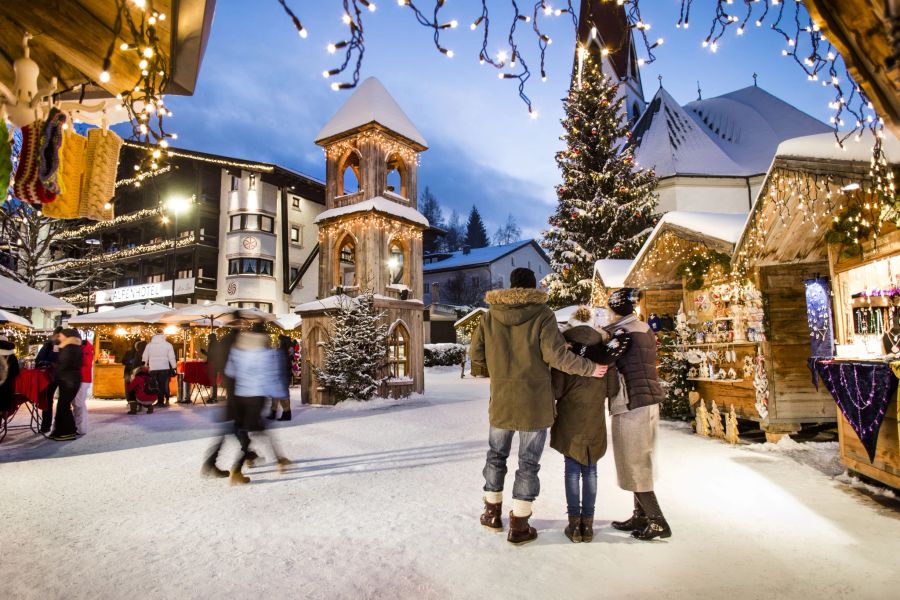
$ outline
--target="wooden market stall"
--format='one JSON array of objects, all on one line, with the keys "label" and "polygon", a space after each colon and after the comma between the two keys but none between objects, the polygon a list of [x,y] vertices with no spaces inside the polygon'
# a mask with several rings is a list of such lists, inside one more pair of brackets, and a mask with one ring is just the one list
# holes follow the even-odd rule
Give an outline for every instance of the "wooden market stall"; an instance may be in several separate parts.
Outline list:
[{"label": "wooden market stall", "polygon": [[592,283],[591,305],[596,308],[605,308],[610,294],[624,286],[626,276],[634,261],[629,259],[600,259],[595,264],[594,273]]},{"label": "wooden market stall", "polygon": [[[781,144],[736,250],[738,271],[756,281],[765,296],[769,338],[764,348],[769,381],[769,413],[786,432],[808,421],[837,419],[841,461],[850,469],[891,486],[900,488],[900,448],[897,424],[896,378],[890,371],[900,351],[900,291],[900,233],[894,223],[885,221],[877,235],[863,223],[876,223],[885,208],[897,201],[892,192],[873,195],[872,138],[867,136],[858,144],[849,143],[847,151],[836,148],[831,134],[792,139]],[[900,143],[888,133],[884,145],[886,174],[894,170],[900,161]],[[812,385],[810,369],[814,372],[819,389]],[[864,391],[862,401],[855,396]]]},{"label": "wooden market stall", "polygon": [[827,393],[815,391],[806,364],[809,353],[804,281],[817,272],[827,272],[827,264],[821,261],[808,264],[735,271],[732,267],[741,251],[740,241],[745,237],[746,214],[675,213],[665,215],[642,249],[626,279],[626,284],[646,290],[643,310],[648,319],[667,310],[677,303],[683,306],[683,315],[678,316],[678,349],[690,363],[689,379],[697,393],[694,400],[726,407],[734,406],[738,418],[757,422],[769,439],[776,440],[783,434],[799,431],[802,424],[834,421],[834,405]]}]

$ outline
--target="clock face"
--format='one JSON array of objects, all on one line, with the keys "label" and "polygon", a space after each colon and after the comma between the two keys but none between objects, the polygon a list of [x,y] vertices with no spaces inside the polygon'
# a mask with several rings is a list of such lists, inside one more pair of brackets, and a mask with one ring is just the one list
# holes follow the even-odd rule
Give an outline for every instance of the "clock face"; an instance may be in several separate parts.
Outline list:
[{"label": "clock face", "polygon": [[259,242],[257,238],[250,236],[252,237],[245,237],[242,241],[243,247],[247,250],[254,250],[258,248]]},{"label": "clock face", "polygon": [[232,296],[236,294],[237,290],[237,286],[236,282],[230,282],[227,287],[227,293]]}]

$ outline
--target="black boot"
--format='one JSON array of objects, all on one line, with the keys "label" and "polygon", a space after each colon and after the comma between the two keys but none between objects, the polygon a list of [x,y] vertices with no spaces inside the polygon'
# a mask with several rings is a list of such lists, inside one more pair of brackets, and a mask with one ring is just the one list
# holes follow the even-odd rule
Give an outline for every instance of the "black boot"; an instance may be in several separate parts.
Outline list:
[{"label": "black boot", "polygon": [[567,538],[574,543],[578,543],[582,542],[581,517],[579,516],[568,516],[568,525],[564,532]]},{"label": "black boot", "polygon": [[266,418],[269,420],[275,420],[276,418],[276,410],[272,409],[269,414]]},{"label": "black boot", "polygon": [[630,532],[643,529],[647,524],[647,518],[636,494],[634,496],[634,510],[632,516],[628,519],[624,521],[612,521],[611,526],[617,530]]},{"label": "black boot", "polygon": [[136,403],[129,403],[129,410],[127,414],[132,415],[133,415],[137,414],[137,410]]},{"label": "black boot", "polygon": [[480,518],[481,525],[488,529],[497,532],[503,532],[502,511],[502,501],[499,503],[491,503],[486,500],[484,502],[484,511]]},{"label": "black boot", "polygon": [[216,466],[215,460],[214,458],[206,461],[203,466],[201,471],[204,476],[216,478],[225,478],[229,477],[229,472],[224,470],[220,469]]},{"label": "black boot", "polygon": [[632,537],[640,540],[649,541],[658,537],[663,539],[671,537],[672,533],[670,528],[664,517],[660,516],[656,517],[648,517],[647,523],[643,529],[632,531]]},{"label": "black boot", "polygon": [[515,516],[512,510],[509,514],[510,521],[507,540],[514,545],[523,545],[537,539],[538,534],[535,528],[530,526],[529,519],[531,515],[524,517],[519,517]]},{"label": "black boot", "polygon": [[288,410],[284,410],[283,409],[281,417],[277,420],[280,421],[290,421],[292,417],[291,411],[289,408]]}]

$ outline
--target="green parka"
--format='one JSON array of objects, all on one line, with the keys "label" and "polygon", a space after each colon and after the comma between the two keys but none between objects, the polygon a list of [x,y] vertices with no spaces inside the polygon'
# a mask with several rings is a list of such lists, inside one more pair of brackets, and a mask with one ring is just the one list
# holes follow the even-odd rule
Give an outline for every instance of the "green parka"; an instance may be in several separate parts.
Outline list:
[{"label": "green parka", "polygon": [[548,428],[554,423],[555,403],[551,379],[551,367],[570,374],[591,376],[595,367],[593,362],[568,351],[565,340],[558,329],[555,314],[546,304],[547,294],[535,289],[511,288],[491,291],[485,295],[490,309],[483,317],[472,338],[470,353],[473,365],[487,366],[491,378],[490,389],[489,421],[493,428],[520,431],[531,431]]},{"label": "green parka", "polygon": [[[618,376],[615,366],[610,366],[606,376],[599,378],[574,376],[555,370],[552,375],[557,412],[556,418],[551,430],[550,446],[564,455],[574,459],[583,465],[596,464],[607,451],[607,438],[605,409],[608,397],[614,397],[619,391]],[[589,326],[577,326],[565,332],[563,337],[577,348],[581,346],[594,346],[605,341],[602,335]]]}]

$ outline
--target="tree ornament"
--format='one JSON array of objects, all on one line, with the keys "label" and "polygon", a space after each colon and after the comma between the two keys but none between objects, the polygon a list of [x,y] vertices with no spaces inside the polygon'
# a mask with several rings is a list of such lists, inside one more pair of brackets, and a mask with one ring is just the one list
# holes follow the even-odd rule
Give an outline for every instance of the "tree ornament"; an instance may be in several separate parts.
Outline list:
[{"label": "tree ornament", "polygon": [[735,410],[733,404],[732,404],[726,418],[725,441],[733,445],[739,444],[739,437],[738,422]]}]

